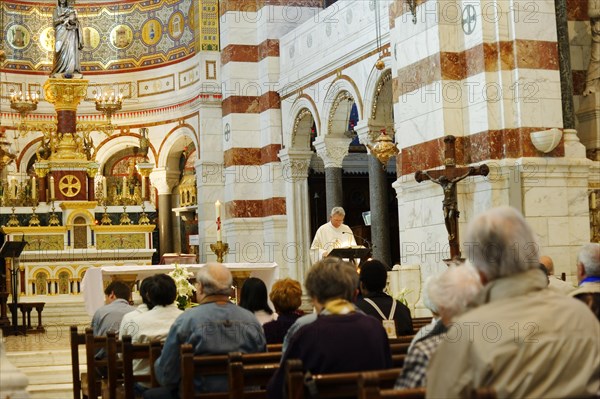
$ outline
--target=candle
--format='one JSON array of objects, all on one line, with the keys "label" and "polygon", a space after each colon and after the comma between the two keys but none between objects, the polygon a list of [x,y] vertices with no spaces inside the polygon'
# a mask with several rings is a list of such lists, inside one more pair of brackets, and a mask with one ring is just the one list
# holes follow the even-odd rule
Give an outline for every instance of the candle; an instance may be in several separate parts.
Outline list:
[{"label": "candle", "polygon": [[596,195],[595,191],[592,191],[591,196],[591,201],[590,199],[591,205],[591,209],[594,210],[596,209]]},{"label": "candle", "polygon": [[34,201],[37,197],[36,177],[34,175],[31,179],[31,183],[32,199],[34,199]]},{"label": "candle", "polygon": [[215,203],[216,220],[217,230],[217,241],[222,241],[221,219],[221,205],[220,201],[217,200]]},{"label": "candle", "polygon": [[51,175],[49,180],[50,182],[49,191],[50,195],[50,199],[53,200],[55,199],[54,179],[53,175],[52,177]]},{"label": "candle", "polygon": [[125,176],[123,176],[122,181],[122,194],[125,198],[127,191],[127,180]]},{"label": "candle", "polygon": [[147,178],[143,177],[142,178],[141,192],[142,200],[145,200],[146,196],[146,179]]},{"label": "candle", "polygon": [[102,187],[103,199],[106,200],[107,198],[107,191],[108,193],[107,186],[107,181],[106,177],[103,176],[102,179]]}]

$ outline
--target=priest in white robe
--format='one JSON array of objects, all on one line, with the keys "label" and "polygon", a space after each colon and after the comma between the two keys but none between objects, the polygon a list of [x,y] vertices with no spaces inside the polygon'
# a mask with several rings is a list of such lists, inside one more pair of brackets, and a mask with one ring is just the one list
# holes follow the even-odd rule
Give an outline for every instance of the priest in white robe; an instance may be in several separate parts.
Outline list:
[{"label": "priest in white robe", "polygon": [[313,263],[328,255],[332,249],[339,248],[345,248],[357,245],[353,233],[349,226],[343,224],[345,216],[345,210],[341,207],[334,207],[331,211],[329,222],[319,227],[317,231],[311,246],[311,256]]}]

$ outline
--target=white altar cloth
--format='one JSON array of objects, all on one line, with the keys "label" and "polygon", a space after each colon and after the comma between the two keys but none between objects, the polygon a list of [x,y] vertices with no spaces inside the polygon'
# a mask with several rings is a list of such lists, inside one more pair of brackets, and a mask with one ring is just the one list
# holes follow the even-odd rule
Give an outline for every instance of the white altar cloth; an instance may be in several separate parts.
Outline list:
[{"label": "white altar cloth", "polygon": [[[86,310],[91,317],[97,309],[104,305],[104,290],[103,281],[110,278],[115,275],[123,274],[136,275],[139,281],[149,276],[160,273],[167,273],[174,269],[176,265],[157,265],[135,266],[114,266],[92,267],[87,270],[82,281],[82,289]],[[233,272],[250,272],[250,277],[255,277],[264,281],[267,287],[269,292],[272,285],[279,277],[279,269],[277,263],[224,263],[225,266]],[[205,264],[186,264],[187,270],[194,273],[198,271]]]}]

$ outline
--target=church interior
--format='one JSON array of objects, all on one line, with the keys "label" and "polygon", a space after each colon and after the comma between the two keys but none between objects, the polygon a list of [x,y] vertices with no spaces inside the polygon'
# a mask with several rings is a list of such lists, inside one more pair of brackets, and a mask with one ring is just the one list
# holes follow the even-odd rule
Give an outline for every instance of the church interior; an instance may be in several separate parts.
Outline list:
[{"label": "church interior", "polygon": [[[518,209],[536,233],[540,253],[553,258],[556,273],[576,285],[576,258],[582,244],[600,241],[600,33],[592,33],[587,1],[335,0],[81,0],[72,2],[80,22],[79,74],[54,75],[56,39],[53,22],[54,0],[4,0],[0,6],[0,243],[26,242],[17,264],[8,253],[1,262],[0,301],[4,304],[0,326],[10,329],[12,313],[6,311],[16,290],[21,303],[44,304],[45,332],[4,339],[10,361],[27,370],[27,356],[60,368],[45,374],[32,367],[28,373],[30,398],[54,398],[71,396],[70,368],[58,365],[61,349],[68,365],[68,325],[89,325],[90,315],[84,310],[85,276],[87,270],[115,267],[143,268],[167,262],[275,265],[274,278],[290,277],[302,282],[311,263],[311,242],[318,228],[329,220],[331,208],[341,205],[358,244],[370,248],[371,256],[389,265],[389,291],[407,300],[414,317],[430,316],[420,295],[425,278],[445,270],[447,259],[463,256],[469,245],[460,240],[474,215],[503,204]],[[456,177],[470,167],[471,172],[452,183],[454,203],[437,176]]]}]

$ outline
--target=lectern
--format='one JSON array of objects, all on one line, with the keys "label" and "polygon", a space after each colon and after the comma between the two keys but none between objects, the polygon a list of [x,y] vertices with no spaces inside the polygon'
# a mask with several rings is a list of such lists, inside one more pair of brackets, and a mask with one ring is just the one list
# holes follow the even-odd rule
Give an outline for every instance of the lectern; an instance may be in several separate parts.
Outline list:
[{"label": "lectern", "polygon": [[372,254],[370,248],[362,247],[347,247],[345,248],[338,248],[331,250],[328,256],[337,257],[344,259],[349,259],[352,263],[356,259],[360,259],[360,263],[361,263]]},{"label": "lectern", "polygon": [[[0,249],[0,258],[7,259],[11,259],[11,279],[12,301],[12,325],[11,334],[17,334],[18,330],[18,305],[18,294],[19,290],[18,283],[18,277],[19,269],[18,265],[20,256],[27,243],[24,241],[6,241]],[[2,314],[6,314],[6,309],[2,309]],[[4,302],[1,304],[6,308],[6,303]]]}]

